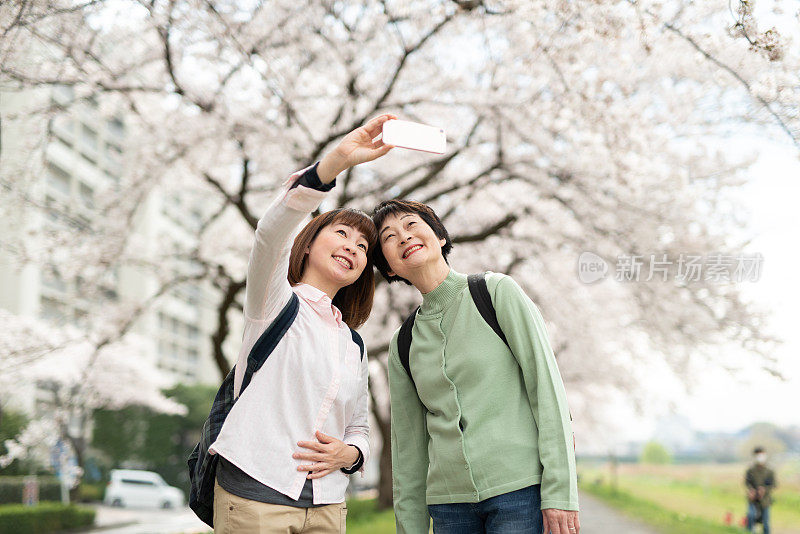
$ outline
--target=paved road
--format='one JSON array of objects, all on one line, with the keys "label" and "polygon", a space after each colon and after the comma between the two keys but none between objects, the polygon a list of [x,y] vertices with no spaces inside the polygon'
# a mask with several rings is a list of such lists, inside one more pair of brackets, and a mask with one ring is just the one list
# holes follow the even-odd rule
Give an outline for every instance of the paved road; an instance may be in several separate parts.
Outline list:
[{"label": "paved road", "polygon": [[99,505],[94,507],[97,511],[94,529],[85,532],[109,534],[194,534],[211,532],[211,529],[196,517],[193,511],[186,507],[174,510],[117,508]]},{"label": "paved road", "polygon": [[[194,534],[210,532],[209,528],[199,520],[189,508],[174,510],[147,510],[125,509],[97,506],[96,528],[90,532],[99,532],[111,534]],[[589,495],[582,493],[580,497],[581,509],[581,534],[610,534],[614,533],[637,534],[658,534],[656,531],[623,515]]]},{"label": "paved road", "polygon": [[588,494],[580,493],[580,511],[581,534],[609,534],[614,533],[637,534],[657,534],[657,531],[625,516]]}]

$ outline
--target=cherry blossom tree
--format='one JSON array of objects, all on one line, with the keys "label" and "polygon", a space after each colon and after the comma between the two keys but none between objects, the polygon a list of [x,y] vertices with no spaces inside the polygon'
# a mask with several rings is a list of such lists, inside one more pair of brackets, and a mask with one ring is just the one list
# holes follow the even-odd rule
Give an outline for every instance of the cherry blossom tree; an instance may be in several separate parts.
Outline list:
[{"label": "cherry blossom tree", "polygon": [[19,390],[21,384],[35,385],[41,393],[51,396],[44,400],[48,406],[16,438],[5,443],[8,453],[0,458],[0,467],[18,458],[31,459],[45,466],[49,463],[53,449],[60,440],[75,459],[78,481],[84,465],[92,414],[98,408],[114,409],[132,405],[144,406],[161,413],[185,414],[185,407],[164,396],[160,391],[171,385],[157,369],[154,361],[141,359],[141,348],[144,343],[134,335],[129,335],[112,343],[92,344],[85,334],[72,326],[57,328],[39,321],[2,312],[0,318],[4,327],[3,341],[0,345],[0,358],[5,363],[0,378],[0,390],[12,393]]},{"label": "cherry blossom tree", "polygon": [[[798,76],[798,21],[788,2],[775,0],[760,10],[752,0],[741,0],[728,6],[679,0],[539,1],[510,0],[310,1],[118,0],[75,2],[28,0],[0,6],[0,79],[6,92],[70,86],[76,106],[90,98],[125,112],[133,134],[126,153],[126,176],[116,197],[133,217],[138,199],[153,191],[198,196],[206,207],[195,243],[170,252],[196,267],[189,275],[209,281],[218,290],[217,329],[211,340],[223,376],[235,355],[224,351],[234,315],[240,313],[246,259],[255,225],[270,196],[289,172],[314,162],[342,136],[380,111],[447,128],[448,152],[440,157],[397,150],[375,163],[351,169],[339,178],[334,198],[323,209],[342,204],[367,210],[386,197],[407,197],[430,203],[445,221],[456,245],[450,261],[462,273],[489,269],[513,275],[543,311],[568,391],[577,430],[584,433],[604,422],[603,401],[620,393],[635,403],[648,393],[637,381],[641,368],[655,365],[687,381],[695,358],[732,366],[719,356],[719,347],[738,346],[775,373],[769,354],[774,342],[761,312],[730,278],[678,279],[681,254],[733,256],[746,250],[746,222],[730,195],[742,182],[755,154],[730,154],[724,141],[741,130],[800,144]],[[369,345],[375,424],[386,442],[389,434],[385,371],[389,336],[418,299],[408,287],[380,283],[373,315],[362,332]],[[609,267],[610,277],[623,272],[620,257],[638,258],[641,280],[582,284],[575,269],[582,252],[592,252]],[[136,246],[113,208],[105,214],[112,229],[114,258],[137,261]],[[10,197],[23,204],[34,165],[2,178]],[[4,119],[4,123],[68,112],[71,105],[44,106]],[[391,502],[390,459],[386,446],[381,459],[381,502]],[[663,278],[658,257],[672,261]],[[157,269],[157,257],[140,267]],[[770,27],[776,19],[787,28]]]}]

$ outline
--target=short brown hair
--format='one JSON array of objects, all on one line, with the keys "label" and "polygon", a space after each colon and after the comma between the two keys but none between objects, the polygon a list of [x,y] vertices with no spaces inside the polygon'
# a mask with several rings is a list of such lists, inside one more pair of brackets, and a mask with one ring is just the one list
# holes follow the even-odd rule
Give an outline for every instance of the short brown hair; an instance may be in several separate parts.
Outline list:
[{"label": "short brown hair", "polygon": [[[434,232],[437,237],[446,241],[442,248],[442,255],[447,263],[447,257],[453,246],[451,239],[445,227],[432,208],[424,203],[410,200],[388,200],[380,203],[373,210],[372,220],[377,232],[388,217],[404,213],[410,213],[418,215]],[[375,265],[383,277],[389,282],[402,281],[410,285],[409,281],[396,275],[388,275],[390,268],[379,243],[372,254]]]},{"label": "short brown hair", "polygon": [[373,261],[370,253],[377,243],[377,232],[374,225],[368,215],[362,211],[348,208],[339,208],[316,216],[301,230],[295,239],[290,254],[288,274],[289,283],[293,286],[300,282],[306,266],[306,250],[324,227],[335,224],[342,224],[350,226],[363,233],[368,242],[367,263],[360,277],[352,284],[341,288],[333,298],[333,304],[341,311],[344,322],[354,329],[362,325],[368,318],[373,304],[374,290],[374,280]]}]

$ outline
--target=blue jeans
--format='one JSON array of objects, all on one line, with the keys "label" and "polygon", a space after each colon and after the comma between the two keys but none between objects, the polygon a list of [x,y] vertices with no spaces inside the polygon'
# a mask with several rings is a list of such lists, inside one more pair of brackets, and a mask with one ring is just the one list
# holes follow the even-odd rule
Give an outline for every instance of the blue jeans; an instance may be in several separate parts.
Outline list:
[{"label": "blue jeans", "polygon": [[[748,503],[747,522],[747,527],[748,531],[753,532],[757,511],[754,503]],[[769,507],[764,507],[762,510],[762,516],[761,516],[763,528],[763,534],[770,534],[769,519]]]},{"label": "blue jeans", "polygon": [[543,522],[541,504],[540,485],[535,485],[494,497],[475,503],[461,503],[429,505],[428,510],[432,519],[434,534],[543,534]]}]

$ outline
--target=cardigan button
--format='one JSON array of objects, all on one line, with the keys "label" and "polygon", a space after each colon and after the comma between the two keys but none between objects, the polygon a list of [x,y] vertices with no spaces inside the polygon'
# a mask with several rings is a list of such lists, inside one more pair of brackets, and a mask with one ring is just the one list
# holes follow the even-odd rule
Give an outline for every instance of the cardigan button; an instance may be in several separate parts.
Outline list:
[{"label": "cardigan button", "polygon": [[450,390],[454,390],[454,387],[451,383],[450,388]]}]

